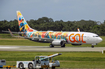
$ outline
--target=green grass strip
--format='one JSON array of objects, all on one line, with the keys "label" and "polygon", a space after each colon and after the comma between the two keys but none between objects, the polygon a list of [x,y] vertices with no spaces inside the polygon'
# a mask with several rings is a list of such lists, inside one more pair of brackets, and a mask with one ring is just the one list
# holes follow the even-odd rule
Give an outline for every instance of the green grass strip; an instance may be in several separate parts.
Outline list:
[{"label": "green grass strip", "polygon": [[[61,67],[59,68],[105,68],[105,54],[103,54],[99,52],[58,52],[58,53],[62,53],[62,55],[55,57],[54,56],[54,60],[59,60],[61,64]],[[6,51],[0,51],[0,59],[6,59],[7,61],[7,65],[15,65],[16,63],[16,61],[29,61],[33,60],[35,56],[45,56],[43,55],[47,56],[46,55],[54,54],[57,52],[21,52],[15,51],[17,52],[10,51],[12,52]]]}]

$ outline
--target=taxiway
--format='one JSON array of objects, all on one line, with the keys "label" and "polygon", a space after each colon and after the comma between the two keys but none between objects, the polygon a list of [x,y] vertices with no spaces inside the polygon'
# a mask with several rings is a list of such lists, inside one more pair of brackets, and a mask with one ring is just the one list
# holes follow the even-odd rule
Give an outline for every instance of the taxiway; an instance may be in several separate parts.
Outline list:
[{"label": "taxiway", "polygon": [[85,51],[91,51],[102,52],[102,50],[105,50],[105,47],[93,47],[95,48],[87,47],[67,47],[63,48],[59,47],[50,48],[49,46],[14,46],[4,45],[0,45],[0,51],[40,51],[51,52],[49,51],[54,52],[69,52],[74,51],[72,52]]}]

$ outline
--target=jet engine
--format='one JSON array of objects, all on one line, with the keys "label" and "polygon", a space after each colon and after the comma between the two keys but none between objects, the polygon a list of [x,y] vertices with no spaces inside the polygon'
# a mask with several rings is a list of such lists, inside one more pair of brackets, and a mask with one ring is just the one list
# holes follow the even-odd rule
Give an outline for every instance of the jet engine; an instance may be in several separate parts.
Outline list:
[{"label": "jet engine", "polygon": [[65,44],[63,40],[55,40],[51,42],[53,43],[49,46],[51,47],[58,46],[65,47]]},{"label": "jet engine", "polygon": [[52,45],[60,46],[61,45],[63,41],[59,40],[54,40],[53,42],[52,40]]}]

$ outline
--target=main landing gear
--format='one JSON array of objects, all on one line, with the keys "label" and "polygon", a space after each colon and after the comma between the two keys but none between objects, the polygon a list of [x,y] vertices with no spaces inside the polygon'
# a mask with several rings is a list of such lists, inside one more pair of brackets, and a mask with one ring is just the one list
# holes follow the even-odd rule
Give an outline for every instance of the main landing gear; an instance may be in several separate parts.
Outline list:
[{"label": "main landing gear", "polygon": [[54,45],[50,44],[50,48],[54,47]]},{"label": "main landing gear", "polygon": [[[53,48],[55,46],[52,44],[50,44],[50,48]],[[61,46],[61,47],[65,47],[65,46],[64,42]]]},{"label": "main landing gear", "polygon": [[65,47],[65,46],[64,42],[61,46],[61,47]]}]

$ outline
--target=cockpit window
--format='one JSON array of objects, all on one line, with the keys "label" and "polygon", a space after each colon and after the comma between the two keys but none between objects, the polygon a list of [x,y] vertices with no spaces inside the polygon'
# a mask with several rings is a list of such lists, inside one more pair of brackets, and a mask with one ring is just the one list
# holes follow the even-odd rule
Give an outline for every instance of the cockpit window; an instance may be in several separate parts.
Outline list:
[{"label": "cockpit window", "polygon": [[92,36],[95,37],[100,37],[98,36]]}]

